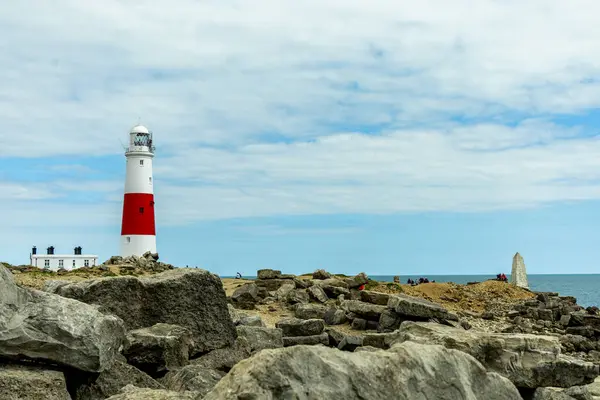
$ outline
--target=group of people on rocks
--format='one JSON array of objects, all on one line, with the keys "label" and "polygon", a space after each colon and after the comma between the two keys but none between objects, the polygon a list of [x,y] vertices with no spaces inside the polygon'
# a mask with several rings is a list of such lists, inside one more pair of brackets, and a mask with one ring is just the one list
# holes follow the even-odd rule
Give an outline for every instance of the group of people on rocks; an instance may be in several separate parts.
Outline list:
[{"label": "group of people on rocks", "polygon": [[[407,284],[414,286],[420,284],[426,283],[430,283],[429,279],[425,277],[425,278],[422,277],[417,280],[419,281],[415,281],[410,278],[407,280]],[[433,279],[432,283],[436,282]]]},{"label": "group of people on rocks", "polygon": [[499,281],[508,282],[508,278],[507,277],[504,273],[501,273],[496,275],[496,279]]}]

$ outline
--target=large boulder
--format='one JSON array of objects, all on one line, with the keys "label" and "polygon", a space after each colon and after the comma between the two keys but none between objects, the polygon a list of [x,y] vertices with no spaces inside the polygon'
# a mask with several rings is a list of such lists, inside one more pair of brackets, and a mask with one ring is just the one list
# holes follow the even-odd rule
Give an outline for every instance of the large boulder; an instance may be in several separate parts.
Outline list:
[{"label": "large boulder", "polygon": [[351,353],[319,346],[294,346],[283,349],[266,350],[238,364],[206,395],[205,400],[262,399],[268,400],[277,399],[380,400],[411,400],[416,398],[446,400],[466,399],[507,400],[521,400],[519,392],[509,380],[493,372],[487,372],[480,363],[470,356],[459,351],[446,349],[441,346],[431,346],[409,343],[398,345],[387,351]]},{"label": "large boulder", "polygon": [[233,344],[236,336],[236,330],[229,315],[226,297],[221,281],[218,276],[201,269],[178,268],[148,277],[121,276],[96,279],[67,284],[56,288],[56,293],[62,296],[75,299],[90,304],[97,305],[103,313],[117,315],[123,319],[128,330],[150,327],[158,323],[163,323],[183,326],[191,330],[194,345],[190,352],[190,356]]},{"label": "large boulder", "polygon": [[52,362],[86,371],[95,372],[103,371],[112,364],[124,339],[125,332],[122,321],[117,317],[100,313],[96,308],[78,301],[39,291],[22,288],[16,285],[9,270],[0,265],[0,357],[15,359],[26,358]]},{"label": "large boulder", "polygon": [[312,278],[318,280],[323,280],[331,278],[331,274],[323,269],[317,269],[319,270],[315,270],[312,275]]},{"label": "large boulder", "polygon": [[189,350],[193,345],[190,329],[180,326],[160,323],[151,327],[134,330],[128,332],[123,352],[129,363],[144,371],[152,376],[155,376],[170,370],[187,365],[189,358]]},{"label": "large boulder", "polygon": [[72,400],[68,392],[63,372],[40,366],[31,366],[11,364],[0,364],[0,399],[7,400]]},{"label": "large boulder", "polygon": [[511,380],[516,386],[526,388],[549,387],[567,387],[592,383],[600,373],[598,366],[562,355],[560,343],[557,337],[537,335],[476,332],[472,330],[467,331],[433,323],[428,323],[405,321],[400,327],[400,335],[397,342],[411,341],[419,343],[438,344],[470,354],[482,363],[488,370],[497,372]]}]

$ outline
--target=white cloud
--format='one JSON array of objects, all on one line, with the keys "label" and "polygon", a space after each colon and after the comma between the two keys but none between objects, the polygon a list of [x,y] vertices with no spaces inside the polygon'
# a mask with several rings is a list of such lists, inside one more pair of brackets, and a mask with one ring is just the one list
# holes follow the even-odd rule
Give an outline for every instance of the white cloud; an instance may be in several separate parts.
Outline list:
[{"label": "white cloud", "polygon": [[[96,3],[64,0],[46,4],[31,0],[5,4],[0,15],[0,157],[71,157],[75,155],[121,155],[128,128],[140,118],[155,132],[158,149],[156,163],[157,217],[162,224],[178,224],[203,219],[274,215],[350,212],[367,213],[437,210],[485,210],[536,205],[544,202],[598,198],[599,148],[596,138],[576,138],[585,130],[548,123],[554,113],[582,113],[600,105],[600,28],[596,21],[600,4],[593,1],[443,1],[414,2],[381,0],[233,1],[180,1],[176,8],[164,2],[108,0]],[[41,185],[10,182],[0,185],[0,197],[13,212],[7,223],[23,226],[62,224],[66,217],[73,226],[99,226],[119,221],[122,184],[112,176],[100,181],[86,181],[87,166],[53,168],[58,179]],[[42,202],[44,198],[82,196],[88,192],[106,198],[106,204]],[[81,172],[83,179],[67,180],[66,173]],[[39,200],[34,209],[22,199]],[[478,121],[468,124],[459,122],[463,117]],[[67,218],[75,213],[86,218]],[[282,143],[269,143],[274,136]]]},{"label": "white cloud", "polygon": [[157,133],[157,143],[166,150],[201,143],[236,144],[255,143],[266,133],[292,138],[312,138],[338,132],[340,125],[367,126],[386,124],[390,128],[438,125],[454,115],[497,119],[510,112],[526,113],[580,112],[600,105],[600,53],[600,27],[596,22],[600,4],[591,0],[559,1],[538,0],[498,2],[493,0],[416,2],[313,0],[300,2],[264,0],[250,2],[182,0],[175,8],[165,2],[108,0],[96,3],[65,0],[49,4],[33,1],[13,2],[3,7],[0,23],[3,40],[0,58],[4,69],[0,76],[0,137],[5,155],[34,156],[87,153],[96,154],[118,153],[128,127],[140,117]]}]

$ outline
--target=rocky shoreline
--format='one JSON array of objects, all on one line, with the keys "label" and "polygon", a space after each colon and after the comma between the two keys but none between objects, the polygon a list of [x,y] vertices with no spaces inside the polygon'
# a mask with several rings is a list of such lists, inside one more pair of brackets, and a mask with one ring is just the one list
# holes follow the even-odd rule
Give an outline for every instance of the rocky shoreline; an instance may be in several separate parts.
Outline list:
[{"label": "rocky shoreline", "polygon": [[101,266],[53,274],[29,267],[0,266],[0,399],[46,400],[229,399],[532,399],[539,400],[600,399],[600,316],[596,307],[582,308],[574,298],[553,293],[536,293],[501,282],[484,282],[468,285],[426,283],[417,287],[372,281],[363,273],[350,277],[317,270],[310,276],[295,276],[272,270],[258,270],[256,281],[224,280],[206,270],[175,267],[159,262],[157,255],[148,254],[140,258],[112,258]]}]

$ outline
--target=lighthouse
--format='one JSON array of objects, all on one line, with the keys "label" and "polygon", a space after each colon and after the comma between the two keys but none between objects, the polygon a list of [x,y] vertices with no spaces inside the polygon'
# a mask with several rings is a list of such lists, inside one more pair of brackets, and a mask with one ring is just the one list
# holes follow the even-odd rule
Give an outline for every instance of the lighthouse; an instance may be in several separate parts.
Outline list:
[{"label": "lighthouse", "polygon": [[153,145],[152,133],[145,127],[140,124],[132,128],[129,134],[129,145],[125,152],[126,162],[126,173],[122,221],[120,254],[124,257],[133,255],[140,256],[149,251],[155,254],[156,250],[156,241],[153,184],[152,163],[155,149]]}]

